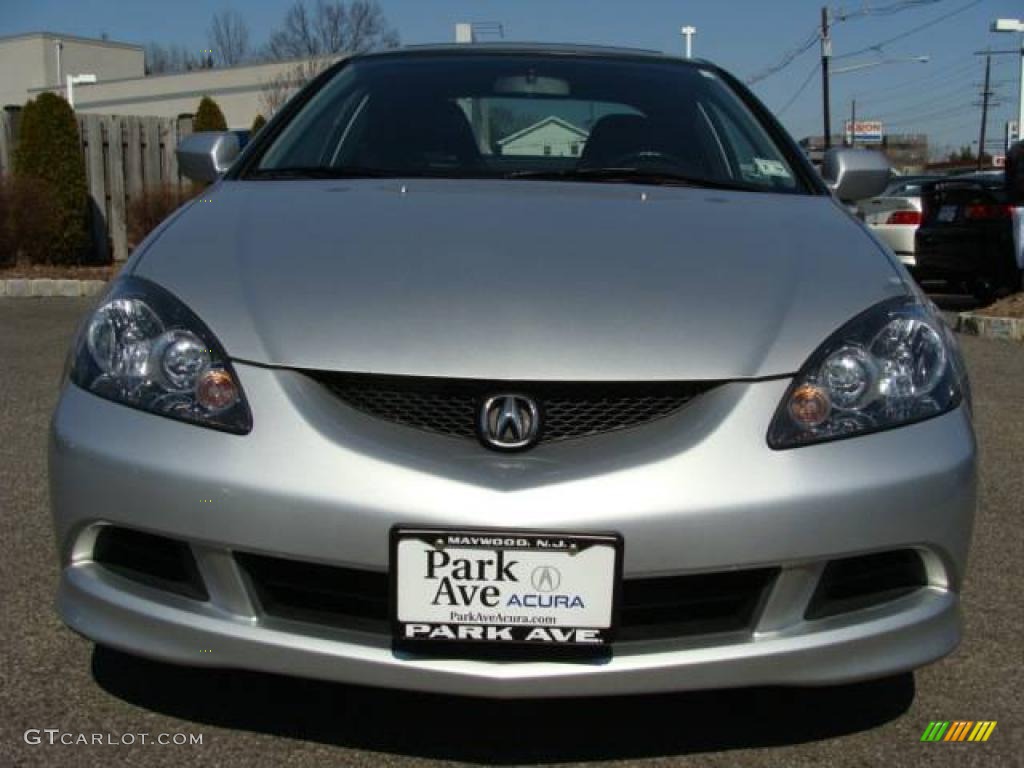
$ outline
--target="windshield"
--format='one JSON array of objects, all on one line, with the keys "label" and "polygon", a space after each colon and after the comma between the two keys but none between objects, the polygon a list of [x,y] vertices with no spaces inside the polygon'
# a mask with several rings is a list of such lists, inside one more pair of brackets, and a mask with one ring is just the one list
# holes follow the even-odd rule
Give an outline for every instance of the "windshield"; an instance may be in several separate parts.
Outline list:
[{"label": "windshield", "polygon": [[520,178],[668,183],[781,192],[806,192],[785,156],[744,103],[712,69],[670,61],[531,55],[468,54],[464,55],[411,55],[372,57],[351,62],[311,97],[249,166],[244,178],[360,177]]}]

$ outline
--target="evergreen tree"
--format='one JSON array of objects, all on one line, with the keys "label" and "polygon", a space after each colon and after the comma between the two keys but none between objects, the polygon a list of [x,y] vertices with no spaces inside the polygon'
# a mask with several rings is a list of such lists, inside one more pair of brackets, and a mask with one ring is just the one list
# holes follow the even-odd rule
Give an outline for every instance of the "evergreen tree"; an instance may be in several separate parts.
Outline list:
[{"label": "evergreen tree", "polygon": [[193,132],[212,131],[227,131],[227,126],[225,118],[216,102],[211,98],[207,96],[203,96],[200,102],[193,124]]},{"label": "evergreen tree", "polygon": [[16,191],[14,219],[20,249],[35,263],[80,263],[87,256],[90,240],[88,225],[89,201],[85,166],[76,119],[73,110],[63,98],[46,91],[27,104],[22,112],[18,143],[15,149],[13,167]]}]

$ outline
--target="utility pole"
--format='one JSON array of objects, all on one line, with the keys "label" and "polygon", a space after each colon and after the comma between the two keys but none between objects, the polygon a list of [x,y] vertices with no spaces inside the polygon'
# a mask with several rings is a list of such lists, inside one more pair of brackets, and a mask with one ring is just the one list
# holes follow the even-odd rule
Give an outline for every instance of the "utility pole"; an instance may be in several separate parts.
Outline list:
[{"label": "utility pole", "polygon": [[851,102],[850,136],[850,146],[851,148],[855,146],[856,138],[856,99],[854,98]]},{"label": "utility pole", "polygon": [[1017,131],[1018,141],[1024,140],[1024,19],[998,19],[992,23],[991,31],[995,32],[1020,34],[1020,47],[1019,51],[1020,61],[1020,79],[1018,83],[1019,90],[1018,97],[1018,104]]},{"label": "utility pole", "polygon": [[1020,57],[1020,67],[1019,86],[1018,104],[1017,141],[1024,141],[1024,23],[1018,21],[1019,29],[1022,34],[1021,38]]},{"label": "utility pole", "polygon": [[829,95],[829,60],[831,56],[831,42],[829,28],[829,15],[828,6],[821,8],[821,59],[823,102],[824,147],[827,152],[831,147],[830,99]]},{"label": "utility pole", "polygon": [[987,118],[990,94],[990,77],[991,55],[986,53],[986,60],[984,84],[982,95],[982,112],[978,153],[977,166],[977,171],[983,170],[983,158],[986,140]]}]

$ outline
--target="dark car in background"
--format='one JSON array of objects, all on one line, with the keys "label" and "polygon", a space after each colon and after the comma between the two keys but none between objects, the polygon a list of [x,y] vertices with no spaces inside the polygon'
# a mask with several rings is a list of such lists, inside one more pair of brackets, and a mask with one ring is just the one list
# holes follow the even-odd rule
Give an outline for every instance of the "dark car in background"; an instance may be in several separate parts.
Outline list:
[{"label": "dark car in background", "polygon": [[989,301],[998,296],[1019,290],[1021,286],[1021,269],[1017,262],[1013,234],[1013,208],[1009,200],[1003,174],[976,174],[933,181],[922,187],[922,220],[916,235],[916,276],[920,279],[937,279],[964,286],[980,301]]}]

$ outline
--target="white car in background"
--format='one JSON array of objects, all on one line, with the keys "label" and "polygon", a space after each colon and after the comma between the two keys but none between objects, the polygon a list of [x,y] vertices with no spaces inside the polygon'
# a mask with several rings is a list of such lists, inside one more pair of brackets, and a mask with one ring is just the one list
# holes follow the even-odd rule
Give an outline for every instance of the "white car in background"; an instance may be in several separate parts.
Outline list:
[{"label": "white car in background", "polygon": [[897,257],[908,267],[916,266],[915,251],[915,233],[922,220],[921,188],[931,177],[897,178],[881,196],[862,201],[860,206],[865,222],[872,231],[893,250]]}]

